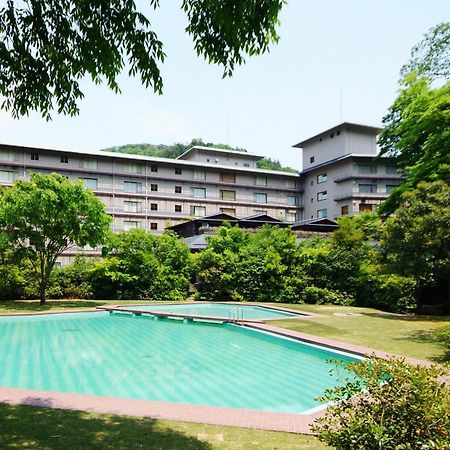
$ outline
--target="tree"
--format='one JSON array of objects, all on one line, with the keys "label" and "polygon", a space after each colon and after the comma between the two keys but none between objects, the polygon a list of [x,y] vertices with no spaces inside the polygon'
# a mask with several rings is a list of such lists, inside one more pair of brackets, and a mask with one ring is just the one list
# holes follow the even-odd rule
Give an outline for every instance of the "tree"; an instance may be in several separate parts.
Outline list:
[{"label": "tree", "polygon": [[[383,120],[384,128],[379,137],[381,149],[380,155],[392,157],[405,175],[406,179],[402,185],[394,190],[379,210],[383,213],[392,213],[400,203],[402,193],[415,187],[422,181],[444,180],[450,183],[450,81],[450,23],[445,23],[437,26],[428,33],[423,41],[413,48],[411,61],[403,67],[399,95]],[[436,86],[438,78],[443,78],[445,83]]]},{"label": "tree", "polygon": [[29,181],[17,180],[11,188],[3,188],[0,200],[0,226],[7,236],[10,242],[21,256],[30,261],[39,284],[40,298],[41,305],[45,304],[46,290],[51,272],[59,255],[64,251],[75,245],[82,247],[87,245],[95,247],[103,243],[109,231],[109,225],[112,219],[105,212],[103,203],[89,190],[85,189],[81,181],[73,183],[57,173],[48,176],[32,173]]},{"label": "tree", "polygon": [[[116,92],[120,91],[117,81],[118,75],[127,64],[129,76],[139,76],[145,87],[152,87],[156,93],[161,93],[163,85],[159,65],[165,58],[162,43],[151,27],[150,19],[136,7],[135,2],[127,0],[60,0],[56,2],[47,0],[10,0],[0,11],[0,93],[5,99],[1,107],[11,111],[14,117],[27,114],[32,110],[39,111],[45,119],[50,119],[50,111],[56,106],[58,113],[73,115],[79,113],[77,103],[83,96],[79,83],[81,78],[89,75],[96,85],[104,80],[110,89]],[[193,37],[195,51],[210,62],[224,66],[224,76],[231,76],[235,67],[243,63],[245,55],[257,55],[267,51],[271,43],[279,41],[276,29],[283,0],[183,0],[181,7],[189,20],[185,31]],[[149,6],[154,9],[159,8],[159,0],[149,0]]]},{"label": "tree", "polygon": [[415,278],[418,289],[418,310],[428,294],[433,293],[445,297],[438,301],[433,299],[435,303],[450,303],[450,186],[442,181],[438,181],[431,183],[421,182],[416,189],[402,194],[402,204],[396,211],[396,215],[387,219],[380,244],[380,249],[384,262],[390,271],[400,275]]}]

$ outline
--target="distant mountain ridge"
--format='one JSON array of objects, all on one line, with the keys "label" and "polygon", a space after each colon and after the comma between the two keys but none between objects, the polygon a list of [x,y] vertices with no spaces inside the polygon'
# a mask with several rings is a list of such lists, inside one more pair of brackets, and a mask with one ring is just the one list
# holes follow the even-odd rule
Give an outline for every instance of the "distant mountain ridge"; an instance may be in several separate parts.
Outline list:
[{"label": "distant mountain ridge", "polygon": [[[157,144],[159,145],[145,143],[139,144],[130,144],[101,149],[101,151],[105,151],[132,154],[136,154],[146,156],[151,156],[169,158],[175,159],[193,146],[199,146],[212,147],[227,150],[246,152],[248,151],[244,148],[234,147],[224,144],[205,143],[202,139],[196,139],[192,140],[189,144],[177,143],[171,145]],[[283,167],[279,161],[269,158],[264,158],[261,160],[257,161],[257,167],[262,169],[271,170],[291,172],[295,173],[299,171],[290,167]]]}]

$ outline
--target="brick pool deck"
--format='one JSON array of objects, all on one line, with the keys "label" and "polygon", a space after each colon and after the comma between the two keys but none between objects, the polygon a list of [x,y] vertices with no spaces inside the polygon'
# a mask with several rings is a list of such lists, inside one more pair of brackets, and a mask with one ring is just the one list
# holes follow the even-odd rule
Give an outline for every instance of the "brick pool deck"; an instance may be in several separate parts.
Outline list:
[{"label": "brick pool deck", "polygon": [[[311,414],[301,414],[268,412],[198,405],[192,405],[152,401],[67,393],[0,387],[0,403],[21,404],[43,407],[49,407],[70,410],[77,410],[142,417],[220,425],[307,434],[312,434],[310,426],[316,418],[322,415],[325,410],[317,411]],[[249,328],[272,333],[300,341],[305,342],[360,355],[374,355],[381,358],[386,358],[392,356],[398,356],[391,353],[381,352],[370,348],[354,345],[331,339],[311,335],[277,327],[268,324],[249,322],[242,325]],[[427,367],[431,366],[431,362],[409,358],[405,358],[409,363],[423,365]]]}]

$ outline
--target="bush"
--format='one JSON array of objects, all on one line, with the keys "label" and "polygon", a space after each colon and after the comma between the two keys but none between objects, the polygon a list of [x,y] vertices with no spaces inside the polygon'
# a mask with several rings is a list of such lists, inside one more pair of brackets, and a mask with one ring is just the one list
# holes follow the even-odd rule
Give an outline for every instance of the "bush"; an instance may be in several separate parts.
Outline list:
[{"label": "bush", "polygon": [[353,298],[345,294],[340,293],[329,289],[312,286],[308,286],[304,288],[303,294],[304,302],[312,304],[325,304],[348,305],[353,305]]},{"label": "bush", "polygon": [[386,360],[372,358],[360,363],[350,363],[346,368],[356,377],[342,386],[327,390],[320,400],[331,403],[323,417],[316,420],[312,428],[318,434],[318,438],[337,450],[355,450],[378,449],[388,450],[405,449],[417,450],[450,449],[450,390],[441,377],[445,374],[441,368],[433,367],[411,366],[402,359],[393,358]]}]

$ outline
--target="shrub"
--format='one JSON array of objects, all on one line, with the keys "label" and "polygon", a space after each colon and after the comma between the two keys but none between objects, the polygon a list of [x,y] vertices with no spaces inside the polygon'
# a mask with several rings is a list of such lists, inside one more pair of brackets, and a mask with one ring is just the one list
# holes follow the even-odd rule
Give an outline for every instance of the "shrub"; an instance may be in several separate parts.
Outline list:
[{"label": "shrub", "polygon": [[316,420],[312,428],[320,440],[339,450],[355,450],[378,449],[388,450],[405,449],[417,450],[450,448],[450,390],[443,380],[444,371],[437,367],[426,368],[421,366],[411,366],[402,359],[394,358],[386,360],[372,358],[360,363],[350,363],[346,368],[357,377],[343,386],[327,390],[320,400],[331,403],[323,417]]},{"label": "shrub", "polygon": [[303,294],[303,298],[305,303],[316,304],[328,304],[345,305],[349,305],[353,304],[353,298],[349,296],[344,293],[337,292],[329,289],[312,286],[308,286],[304,288]]}]

